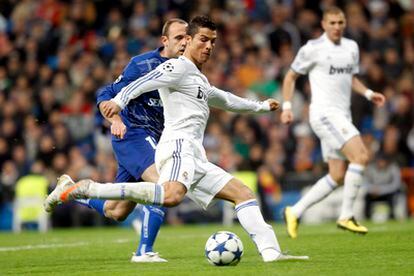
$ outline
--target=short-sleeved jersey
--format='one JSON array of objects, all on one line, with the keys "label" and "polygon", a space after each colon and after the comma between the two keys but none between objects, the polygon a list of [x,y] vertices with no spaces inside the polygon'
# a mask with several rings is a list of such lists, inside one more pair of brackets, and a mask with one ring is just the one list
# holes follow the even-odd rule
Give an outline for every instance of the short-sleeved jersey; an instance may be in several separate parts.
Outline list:
[{"label": "short-sleeved jersey", "polygon": [[[153,137],[158,140],[159,139],[163,129],[163,107],[158,92],[155,88],[154,90],[139,97],[132,100],[129,104],[120,114],[123,121],[127,128],[126,137],[133,135],[135,130],[145,130]],[[109,100],[116,96],[121,89],[137,79],[145,75],[149,72],[168,59],[161,56],[159,52],[163,49],[158,47],[158,49],[133,57],[122,73],[115,82],[104,87],[98,91],[97,102],[98,106],[101,101]]]},{"label": "short-sleeved jersey", "polygon": [[232,111],[247,112],[252,112],[269,111],[270,108],[268,102],[260,102],[244,99],[211,86],[208,80],[199,70],[191,60],[182,56],[176,59],[172,59],[160,65],[153,71],[122,89],[121,92],[112,100],[122,108],[126,107],[129,101],[144,93],[158,88],[164,107],[164,111],[165,127],[160,142],[176,139],[184,138],[201,145],[203,140],[205,129],[209,115],[209,105]]},{"label": "short-sleeved jersey", "polygon": [[308,43],[301,48],[295,58],[291,66],[292,70],[300,74],[308,74],[312,93],[310,109],[311,112],[324,112],[328,109],[334,109],[350,114],[350,104],[352,81],[353,75],[359,72],[359,52],[357,42],[346,38],[341,38],[340,43],[336,44],[329,39],[325,33],[317,39],[308,41]]}]

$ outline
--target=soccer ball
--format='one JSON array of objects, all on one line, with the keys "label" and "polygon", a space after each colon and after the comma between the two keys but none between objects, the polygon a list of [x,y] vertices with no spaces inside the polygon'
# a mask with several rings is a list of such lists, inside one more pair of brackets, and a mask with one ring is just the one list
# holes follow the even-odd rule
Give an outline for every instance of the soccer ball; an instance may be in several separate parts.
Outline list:
[{"label": "soccer ball", "polygon": [[205,254],[207,259],[210,264],[218,266],[234,265],[238,264],[243,254],[243,245],[240,239],[236,234],[226,231],[219,231],[210,236],[206,243],[205,250]]}]

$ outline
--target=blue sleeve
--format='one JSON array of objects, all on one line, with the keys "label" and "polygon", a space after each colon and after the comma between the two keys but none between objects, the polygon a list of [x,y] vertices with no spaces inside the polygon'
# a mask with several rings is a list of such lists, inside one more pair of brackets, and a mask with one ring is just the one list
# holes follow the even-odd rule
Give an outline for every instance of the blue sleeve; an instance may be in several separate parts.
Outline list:
[{"label": "blue sleeve", "polygon": [[103,101],[109,100],[113,98],[120,92],[122,88],[126,86],[131,82],[141,77],[142,72],[134,60],[131,60],[124,70],[122,74],[112,83],[100,88],[97,92],[97,107]]}]

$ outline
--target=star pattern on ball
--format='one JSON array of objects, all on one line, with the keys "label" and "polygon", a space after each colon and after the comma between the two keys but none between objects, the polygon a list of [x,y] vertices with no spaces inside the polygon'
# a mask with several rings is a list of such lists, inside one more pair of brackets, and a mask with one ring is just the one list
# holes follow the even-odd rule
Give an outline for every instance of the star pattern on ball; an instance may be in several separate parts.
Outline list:
[{"label": "star pattern on ball", "polygon": [[213,234],[208,240],[206,244],[205,250],[205,254],[209,262],[214,265],[218,266],[235,265],[240,262],[241,258],[243,254],[243,246],[241,240],[233,233],[225,231],[220,231]]}]

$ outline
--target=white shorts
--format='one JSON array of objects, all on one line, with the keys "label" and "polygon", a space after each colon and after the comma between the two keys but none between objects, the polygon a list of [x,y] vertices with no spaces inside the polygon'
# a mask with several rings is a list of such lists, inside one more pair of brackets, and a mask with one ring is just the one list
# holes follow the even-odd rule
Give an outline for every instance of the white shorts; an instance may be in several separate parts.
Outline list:
[{"label": "white shorts", "polygon": [[160,142],[157,146],[155,157],[155,164],[160,176],[158,183],[162,184],[168,181],[177,181],[185,185],[187,189],[187,196],[206,210],[217,193],[222,190],[225,185],[233,178],[233,176],[207,160],[204,149],[185,139],[178,139],[164,142]]},{"label": "white shorts", "polygon": [[346,160],[346,157],[342,154],[341,150],[346,142],[350,140],[351,138],[360,134],[356,127],[352,123],[351,117],[344,114],[338,113],[330,113],[329,116],[316,114],[312,114],[310,118],[310,123],[313,130],[321,141],[322,152],[324,161],[326,162],[330,159],[335,159]]}]

